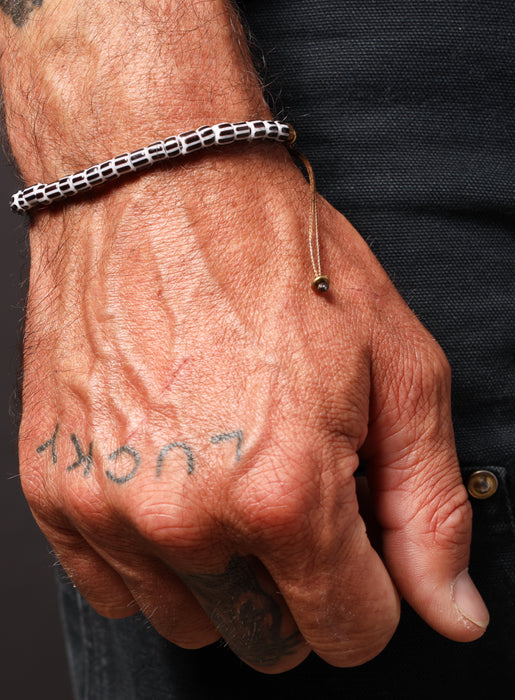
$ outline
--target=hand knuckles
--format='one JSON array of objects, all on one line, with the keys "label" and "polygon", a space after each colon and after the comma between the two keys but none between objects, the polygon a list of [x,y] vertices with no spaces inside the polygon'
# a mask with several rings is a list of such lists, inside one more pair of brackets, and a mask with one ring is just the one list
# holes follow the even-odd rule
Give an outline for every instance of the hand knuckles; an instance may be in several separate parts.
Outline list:
[{"label": "hand knuckles", "polygon": [[194,550],[203,548],[212,538],[212,530],[211,519],[207,513],[190,502],[177,505],[172,504],[160,493],[147,496],[132,504],[129,510],[128,517],[132,526],[143,540],[153,546],[169,550]]},{"label": "hand knuckles", "polygon": [[314,498],[318,491],[317,486],[311,491],[298,477],[294,479],[285,474],[279,474],[275,468],[272,472],[248,484],[245,491],[234,505],[229,516],[232,520],[237,531],[244,533],[248,540],[264,544],[286,539],[290,543],[306,529],[306,522],[314,506]]},{"label": "hand knuckles", "polygon": [[62,511],[71,522],[80,530],[94,537],[95,539],[108,533],[114,537],[119,530],[119,519],[117,515],[116,507],[107,500],[101,489],[94,479],[85,479],[81,477],[77,478],[63,479],[62,483],[57,487],[58,491],[59,505]]},{"label": "hand knuckles", "polygon": [[306,519],[306,513],[304,509],[296,507],[292,502],[277,502],[255,510],[251,510],[251,520],[254,532],[254,538],[266,544],[271,541],[277,543],[284,539],[291,545],[299,537]]},{"label": "hand knuckles", "polygon": [[451,375],[450,366],[442,350],[437,346],[431,345],[412,351],[407,347],[396,365],[397,371],[394,385],[397,389],[396,404],[405,411],[409,409],[409,415],[424,416],[436,406],[449,399],[451,383]]},{"label": "hand knuckles", "polygon": [[[427,540],[429,547],[435,546],[454,549],[469,543],[470,539],[472,519],[472,511],[466,490],[459,477],[454,470],[445,474],[441,472],[431,478],[421,474],[414,475],[406,474],[403,482],[406,486],[404,498],[410,501],[401,510],[404,514],[392,527],[405,529],[411,528]],[[413,494],[421,494],[414,505],[412,501]]]}]

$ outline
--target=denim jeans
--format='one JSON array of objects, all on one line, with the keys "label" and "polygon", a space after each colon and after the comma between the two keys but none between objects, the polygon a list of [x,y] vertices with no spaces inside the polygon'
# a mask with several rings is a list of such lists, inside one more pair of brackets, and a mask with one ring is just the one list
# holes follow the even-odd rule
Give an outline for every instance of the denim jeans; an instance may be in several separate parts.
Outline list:
[{"label": "denim jeans", "polygon": [[481,698],[498,695],[515,677],[515,259],[515,4],[508,0],[240,0],[240,8],[265,59],[265,81],[275,113],[295,124],[299,146],[313,164],[320,192],[352,222],[369,243],[407,302],[445,349],[453,370],[453,412],[458,452],[465,480],[479,467],[496,474],[500,488],[491,498],[473,501],[474,519],[471,573],[490,608],[492,624],[477,642],[462,645],[437,635],[405,605],[399,629],[386,649],[375,659],[357,668],[336,669],[312,655],[298,668],[278,676],[264,676],[243,665],[222,643],[197,651],[183,651],[161,638],[141,616],[111,622],[98,616],[66,581],[59,584],[70,658],[77,698],[96,700],[140,700],[238,698],[325,699]]}]

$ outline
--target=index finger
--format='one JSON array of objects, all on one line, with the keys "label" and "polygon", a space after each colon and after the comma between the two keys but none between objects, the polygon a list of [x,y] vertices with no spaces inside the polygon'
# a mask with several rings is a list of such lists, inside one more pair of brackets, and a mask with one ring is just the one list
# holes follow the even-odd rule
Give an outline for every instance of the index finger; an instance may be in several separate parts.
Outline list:
[{"label": "index finger", "polygon": [[349,451],[349,458],[322,464],[306,454],[302,463],[282,463],[280,471],[270,464],[272,477],[265,481],[262,468],[260,482],[254,486],[247,481],[245,491],[245,519],[252,531],[252,547],[272,576],[306,642],[320,656],[330,664],[343,667],[361,664],[377,655],[389,641],[398,624],[400,608],[398,595],[384,564],[370,544],[364,524],[359,514],[353,474],[357,456]]},{"label": "index finger", "polygon": [[195,595],[225,640],[238,657],[257,670],[268,673],[280,673],[296,666],[309,654],[310,649],[301,634],[276,584],[258,559],[233,553],[224,569],[216,573],[195,573],[183,574],[181,578]]}]

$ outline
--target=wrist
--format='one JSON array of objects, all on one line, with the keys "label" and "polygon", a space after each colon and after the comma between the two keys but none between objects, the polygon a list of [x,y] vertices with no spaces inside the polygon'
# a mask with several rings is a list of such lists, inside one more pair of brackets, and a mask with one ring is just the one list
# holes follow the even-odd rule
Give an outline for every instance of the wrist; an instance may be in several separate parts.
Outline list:
[{"label": "wrist", "polygon": [[[240,143],[195,153],[174,162],[159,164],[151,169],[105,185],[76,198],[35,212],[31,219],[30,238],[32,255],[35,260],[43,259],[52,267],[56,249],[64,261],[79,260],[101,255],[101,251],[115,244],[128,250],[144,246],[157,260],[170,261],[170,251],[176,252],[182,246],[200,248],[214,245],[221,249],[242,244],[249,250],[248,260],[253,265],[257,264],[262,252],[275,245],[280,246],[285,229],[281,222],[282,215],[290,209],[299,212],[306,228],[309,202],[306,182],[284,146],[268,142]],[[257,223],[262,215],[267,222]]]},{"label": "wrist", "polygon": [[272,144],[249,144],[191,161],[176,173],[154,171],[101,194],[92,201],[76,201],[62,208],[42,210],[34,219],[30,234],[32,259],[30,307],[44,310],[39,318],[56,319],[55,334],[79,314],[88,318],[106,317],[113,313],[119,319],[132,308],[135,299],[146,299],[150,307],[163,303],[173,309],[178,327],[187,327],[195,322],[199,309],[215,308],[220,295],[249,300],[248,313],[255,313],[255,299],[266,299],[272,288],[274,297],[285,297],[280,306],[299,292],[305,293],[304,278],[309,285],[310,273],[306,233],[309,208],[309,191],[303,178],[283,146]]}]

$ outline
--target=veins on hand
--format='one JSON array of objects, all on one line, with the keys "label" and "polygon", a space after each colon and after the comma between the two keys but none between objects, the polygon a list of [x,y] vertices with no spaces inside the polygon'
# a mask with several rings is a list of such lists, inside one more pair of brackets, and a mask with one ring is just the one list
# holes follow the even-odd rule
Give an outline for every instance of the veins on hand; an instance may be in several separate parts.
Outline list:
[{"label": "veins on hand", "polygon": [[0,8],[6,15],[10,17],[14,24],[18,27],[22,27],[27,21],[32,11],[36,8],[41,7],[43,0],[0,0]]},{"label": "veins on hand", "polygon": [[191,574],[181,577],[196,595],[220,632],[238,656],[251,665],[264,667],[276,665],[284,656],[295,652],[297,645],[302,641],[299,631],[286,637],[281,637],[282,612],[277,602],[261,585],[248,559],[235,553],[231,558],[225,571],[219,574]]}]

